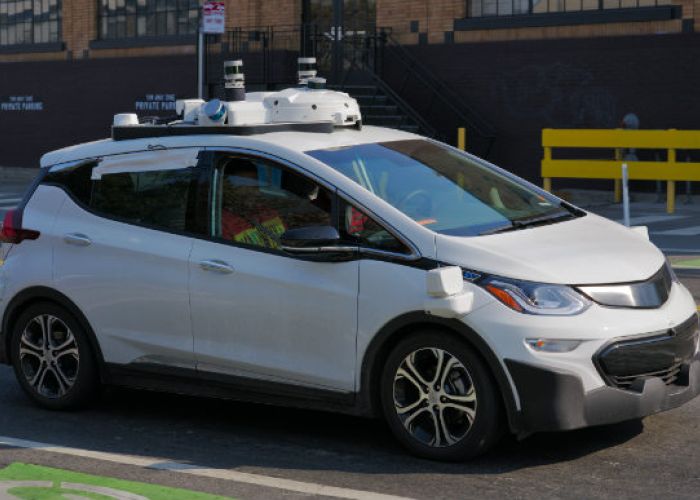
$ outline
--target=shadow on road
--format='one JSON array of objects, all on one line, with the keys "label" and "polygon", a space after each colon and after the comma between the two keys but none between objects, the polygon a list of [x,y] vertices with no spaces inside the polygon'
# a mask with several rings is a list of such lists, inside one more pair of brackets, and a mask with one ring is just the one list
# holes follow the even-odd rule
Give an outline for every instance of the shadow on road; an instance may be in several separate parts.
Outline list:
[{"label": "shadow on road", "polygon": [[507,436],[491,454],[474,461],[461,464],[436,463],[411,457],[398,446],[382,422],[319,412],[110,388],[94,408],[80,412],[59,413],[40,410],[31,405],[18,390],[0,395],[8,415],[22,415],[22,421],[0,417],[1,434],[68,446],[154,457],[212,467],[227,468],[243,467],[303,471],[327,471],[373,474],[497,474],[571,460],[626,442],[642,432],[643,424],[639,421],[564,433],[535,435],[521,442]]}]

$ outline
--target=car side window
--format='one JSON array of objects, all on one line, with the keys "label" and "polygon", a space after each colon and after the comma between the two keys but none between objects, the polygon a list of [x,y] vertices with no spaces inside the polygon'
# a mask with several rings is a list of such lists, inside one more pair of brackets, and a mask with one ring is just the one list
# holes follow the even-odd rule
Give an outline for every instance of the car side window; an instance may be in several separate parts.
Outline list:
[{"label": "car side window", "polygon": [[90,205],[92,190],[92,182],[91,177],[92,169],[97,165],[97,161],[96,162],[83,163],[67,168],[52,170],[43,177],[42,184],[48,184],[60,186],[82,204],[86,206]]},{"label": "car side window", "polygon": [[188,168],[165,170],[152,170],[137,172],[113,172],[105,171],[95,175],[93,171],[100,163],[95,161],[67,168],[52,170],[43,178],[42,183],[59,186],[67,192],[83,207],[98,215],[128,223],[177,232],[182,232],[205,235],[206,229],[206,200],[202,195],[203,188],[200,184],[200,171],[194,168]]},{"label": "car side window", "polygon": [[354,244],[364,247],[394,253],[405,254],[409,254],[411,250],[403,243],[380,224],[360,210],[352,205],[346,202],[341,203],[340,218],[340,232],[343,239]]},{"label": "car side window", "polygon": [[120,220],[150,227],[166,229],[178,232],[186,232],[189,226],[187,217],[192,218],[194,204],[192,199],[193,183],[197,180],[194,168],[185,168],[170,170],[117,173],[102,173],[100,180],[94,180],[91,208],[101,214]]},{"label": "car side window", "polygon": [[281,236],[286,230],[311,226],[334,226],[332,214],[333,194],[310,179],[267,160],[253,157],[223,157],[220,162],[219,173],[221,179],[218,208],[216,215],[215,236],[226,241],[270,249],[279,249]]}]

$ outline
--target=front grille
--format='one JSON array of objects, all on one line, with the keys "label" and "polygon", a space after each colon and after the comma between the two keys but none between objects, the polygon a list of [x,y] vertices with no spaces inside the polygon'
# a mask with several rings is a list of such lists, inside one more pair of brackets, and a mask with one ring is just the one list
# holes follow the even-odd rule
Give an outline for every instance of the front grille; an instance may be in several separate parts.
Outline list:
[{"label": "front grille", "polygon": [[638,375],[618,376],[610,376],[609,378],[613,385],[622,389],[631,389],[634,383],[640,378],[653,377],[660,377],[666,385],[670,385],[676,382],[679,376],[683,363],[677,363],[667,369]]},{"label": "front grille", "polygon": [[697,314],[693,316],[681,324],[665,332],[634,339],[617,341],[606,346],[594,356],[594,361],[601,374],[608,384],[623,389],[633,389],[634,384],[637,380],[650,377],[659,377],[668,385],[678,383],[683,366],[692,359],[696,352],[698,343],[698,323]]}]

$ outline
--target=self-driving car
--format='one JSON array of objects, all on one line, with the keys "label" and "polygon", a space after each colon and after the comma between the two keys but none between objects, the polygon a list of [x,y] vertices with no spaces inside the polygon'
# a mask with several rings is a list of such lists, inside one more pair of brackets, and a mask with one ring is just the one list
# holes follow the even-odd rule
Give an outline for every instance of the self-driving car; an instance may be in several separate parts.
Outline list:
[{"label": "self-driving car", "polygon": [[483,160],[435,140],[399,130],[364,126],[356,100],[310,80],[306,86],[275,92],[236,94],[232,100],[178,101],[178,117],[166,122],[143,122],[130,113],[115,116],[111,138],[44,154],[39,174],[20,205],[3,219],[0,253],[0,360],[13,366],[21,388],[40,406],[57,410],[85,406],[105,384],[334,411],[385,419],[398,441],[416,455],[441,460],[460,460],[482,454],[507,431],[521,437],[540,431],[561,431],[640,418],[684,404],[700,392],[697,306],[661,253],[643,233],[587,212]]}]

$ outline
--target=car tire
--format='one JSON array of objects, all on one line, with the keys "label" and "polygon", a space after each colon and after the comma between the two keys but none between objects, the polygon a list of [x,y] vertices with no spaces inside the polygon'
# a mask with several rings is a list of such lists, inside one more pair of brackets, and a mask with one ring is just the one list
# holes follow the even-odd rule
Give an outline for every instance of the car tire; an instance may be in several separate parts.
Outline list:
[{"label": "car tire", "polygon": [[12,333],[11,350],[12,362],[18,382],[27,395],[40,406],[53,410],[67,410],[82,407],[92,400],[99,387],[99,376],[95,357],[84,328],[73,315],[58,305],[46,301],[29,306],[15,322]]},{"label": "car tire", "polygon": [[402,445],[417,456],[440,461],[463,461],[483,454],[496,444],[505,429],[500,393],[492,376],[479,355],[464,341],[443,331],[435,330],[426,330],[412,334],[395,346],[389,355],[383,368],[380,381],[380,395],[384,416],[393,433]]}]

